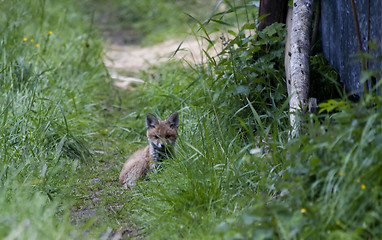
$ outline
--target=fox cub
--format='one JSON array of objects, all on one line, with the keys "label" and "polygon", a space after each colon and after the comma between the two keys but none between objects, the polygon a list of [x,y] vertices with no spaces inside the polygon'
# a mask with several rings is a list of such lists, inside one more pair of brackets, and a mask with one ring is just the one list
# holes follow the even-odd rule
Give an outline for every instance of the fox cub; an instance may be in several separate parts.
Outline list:
[{"label": "fox cub", "polygon": [[125,163],[120,174],[119,179],[120,183],[126,188],[135,184],[138,179],[144,176],[155,168],[155,162],[161,162],[167,158],[172,158],[174,155],[174,148],[177,137],[177,131],[179,124],[179,117],[177,112],[173,112],[165,121],[160,121],[153,115],[147,112],[146,119],[146,126],[149,145],[133,153]]}]

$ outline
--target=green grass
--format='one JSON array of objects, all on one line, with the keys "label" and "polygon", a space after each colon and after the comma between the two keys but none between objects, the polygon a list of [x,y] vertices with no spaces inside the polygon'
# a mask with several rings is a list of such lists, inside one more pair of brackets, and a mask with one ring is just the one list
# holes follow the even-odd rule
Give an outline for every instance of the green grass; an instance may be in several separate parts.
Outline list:
[{"label": "green grass", "polygon": [[91,135],[96,134],[98,123],[94,121],[97,112],[105,103],[109,90],[105,92],[102,88],[109,88],[106,82],[106,72],[101,59],[102,43],[94,37],[90,19],[79,12],[78,5],[71,1],[15,1],[3,1],[0,13],[1,26],[0,109],[0,132],[1,136],[0,188],[1,214],[0,234],[1,238],[18,239],[61,239],[76,238],[83,230],[71,224],[69,215],[71,206],[75,201],[71,194],[71,189],[77,180],[74,174],[82,167],[93,163],[90,145]]},{"label": "green grass", "polygon": [[[381,239],[381,198],[382,118],[380,108],[381,96],[366,96],[364,101],[355,104],[343,99],[336,99],[320,105],[322,112],[317,115],[308,114],[303,117],[305,126],[300,137],[289,140],[287,104],[282,58],[284,32],[281,25],[275,25],[260,33],[245,38],[243,29],[254,28],[254,24],[242,25],[229,32],[235,39],[225,42],[226,48],[217,57],[207,56],[207,64],[184,67],[182,63],[170,62],[141,73],[145,83],[132,92],[115,89],[110,82],[102,60],[102,43],[91,16],[82,12],[85,5],[70,0],[60,1],[12,1],[3,2],[0,12],[1,29],[0,110],[0,238],[19,239],[97,239],[119,234],[126,238],[171,239]],[[146,145],[144,116],[148,111],[163,119],[174,111],[179,111],[181,120],[176,158],[165,163],[161,171],[152,173],[131,191],[121,190],[117,179],[123,163],[129,155],[142,146]],[[325,83],[337,77],[319,55],[311,59],[314,77]],[[241,10],[239,17],[233,13],[225,20],[234,24],[250,15]],[[221,24],[208,26],[196,22],[196,28],[202,29],[197,34],[219,28]],[[228,4],[228,12],[242,1]],[[322,101],[335,95],[332,91]],[[327,89],[337,89],[332,84]]]},{"label": "green grass", "polygon": [[[140,182],[137,188],[130,193],[125,193],[130,202],[122,209],[142,228],[141,233],[149,239],[281,239],[330,238],[354,239],[377,238],[381,237],[380,226],[381,197],[380,193],[381,169],[381,112],[377,104],[374,109],[367,108],[369,103],[350,104],[335,114],[307,115],[304,134],[298,138],[289,140],[287,136],[288,128],[276,122],[283,122],[283,115],[268,114],[277,118],[272,120],[262,115],[260,119],[263,125],[263,131],[273,136],[260,145],[259,153],[250,150],[257,148],[258,133],[253,134],[251,127],[259,130],[260,126],[243,124],[252,121],[235,118],[228,122],[222,109],[217,108],[216,115],[211,104],[202,104],[199,99],[203,95],[209,101],[208,90],[201,85],[193,86],[199,95],[195,94],[186,83],[186,88],[177,87],[179,72],[166,68],[168,72],[153,86],[145,86],[145,92],[156,91],[161,95],[172,100],[154,105],[154,111],[165,112],[164,116],[178,107],[181,114],[180,138],[178,142],[178,158],[168,162],[162,171],[150,175],[150,180]],[[254,113],[247,117],[255,122],[258,115]],[[269,154],[263,152],[267,145],[270,150]],[[370,101],[377,103],[381,101],[378,97]],[[243,123],[241,132],[236,127]],[[153,98],[160,102],[163,97]],[[186,91],[188,98],[183,97]],[[177,96],[182,96],[178,102]]]}]

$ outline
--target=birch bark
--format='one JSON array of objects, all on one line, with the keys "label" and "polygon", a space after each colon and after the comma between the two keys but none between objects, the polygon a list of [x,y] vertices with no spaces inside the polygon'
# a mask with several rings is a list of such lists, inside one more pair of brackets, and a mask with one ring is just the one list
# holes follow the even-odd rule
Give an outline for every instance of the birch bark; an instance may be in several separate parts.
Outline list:
[{"label": "birch bark", "polygon": [[290,85],[290,121],[292,128],[292,137],[298,134],[301,127],[301,122],[298,117],[298,113],[302,113],[306,111],[307,103],[308,105],[309,83],[310,76],[309,69],[310,37],[311,33],[313,10],[313,0],[293,0],[293,6],[292,29],[290,43],[291,50],[290,67],[291,84]]},{"label": "birch bark", "polygon": [[292,18],[293,8],[292,6],[288,6],[286,22],[287,35],[286,36],[285,45],[284,62],[285,68],[286,80],[288,96],[291,96],[291,75],[290,70],[291,70],[290,66],[291,58],[291,52],[290,41],[292,29]]}]

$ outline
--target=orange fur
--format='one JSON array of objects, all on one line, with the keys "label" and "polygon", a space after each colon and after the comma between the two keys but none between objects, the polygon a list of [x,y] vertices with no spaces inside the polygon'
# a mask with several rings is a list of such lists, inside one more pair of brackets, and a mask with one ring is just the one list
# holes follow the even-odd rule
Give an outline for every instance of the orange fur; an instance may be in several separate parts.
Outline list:
[{"label": "orange fur", "polygon": [[144,177],[148,172],[153,170],[156,162],[160,162],[167,158],[171,158],[174,154],[173,150],[177,136],[177,132],[179,121],[178,113],[175,112],[168,117],[165,121],[158,121],[155,116],[151,114],[146,114],[146,120],[147,136],[149,141],[149,145],[140,149],[130,156],[128,160],[124,164],[121,172],[119,178],[120,183],[125,187],[134,185],[138,179]]}]

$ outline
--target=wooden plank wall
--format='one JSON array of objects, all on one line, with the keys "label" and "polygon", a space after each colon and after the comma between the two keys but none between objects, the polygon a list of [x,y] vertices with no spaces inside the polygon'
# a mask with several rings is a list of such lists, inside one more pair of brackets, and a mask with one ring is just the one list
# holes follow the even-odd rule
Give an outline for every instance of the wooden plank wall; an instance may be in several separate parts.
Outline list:
[{"label": "wooden plank wall", "polygon": [[[357,39],[353,17],[353,13],[350,0],[320,0],[321,4],[320,31],[322,39],[322,45],[324,54],[328,61],[339,74],[341,83],[343,83],[348,91],[362,96],[363,86],[359,82],[361,71],[361,65],[360,60],[351,55],[359,52],[358,50]],[[382,0],[370,0],[370,39],[375,40],[381,44],[382,36]],[[363,48],[366,49],[368,30],[368,4],[369,0],[355,0],[356,9],[359,23]],[[382,69],[382,63],[371,64],[371,69]],[[381,45],[375,54],[382,54]]]}]

